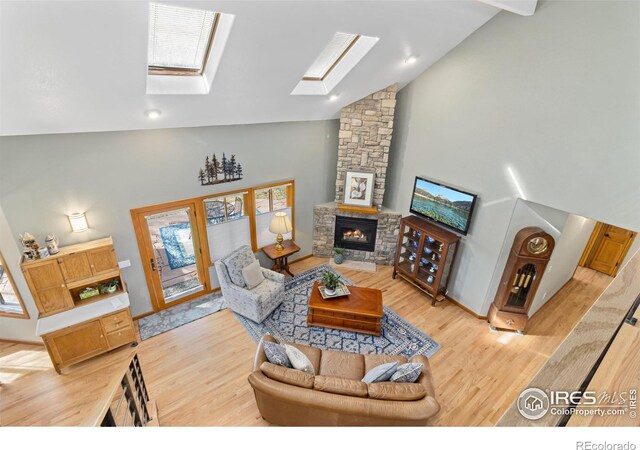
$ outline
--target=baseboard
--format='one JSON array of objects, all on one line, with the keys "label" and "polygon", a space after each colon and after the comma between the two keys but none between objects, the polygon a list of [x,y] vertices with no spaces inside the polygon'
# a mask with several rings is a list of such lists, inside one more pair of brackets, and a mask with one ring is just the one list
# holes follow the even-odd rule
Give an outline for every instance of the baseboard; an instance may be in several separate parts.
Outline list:
[{"label": "baseboard", "polygon": [[0,338],[0,342],[10,343],[15,344],[22,344],[35,345],[44,346],[44,344],[41,340],[40,342],[32,341],[19,340],[9,339]]},{"label": "baseboard", "polygon": [[467,313],[477,318],[477,319],[486,320],[488,319],[487,316],[482,316],[474,312],[468,308],[466,307],[456,300],[448,296],[445,296],[445,298],[455,305],[457,306]]},{"label": "baseboard", "polygon": [[314,256],[313,254],[309,254],[298,258],[294,260],[289,261],[289,264],[296,263],[294,262],[299,262],[310,258]]}]

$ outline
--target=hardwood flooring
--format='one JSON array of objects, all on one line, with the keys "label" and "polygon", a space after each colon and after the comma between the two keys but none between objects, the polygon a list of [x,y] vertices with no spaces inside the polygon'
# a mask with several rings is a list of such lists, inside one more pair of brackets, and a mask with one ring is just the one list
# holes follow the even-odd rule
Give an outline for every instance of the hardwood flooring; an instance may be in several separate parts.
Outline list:
[{"label": "hardwood flooring", "polygon": [[[474,317],[448,301],[432,306],[430,299],[405,281],[391,279],[392,268],[383,266],[375,273],[338,269],[359,286],[382,288],[384,304],[443,345],[431,361],[437,397],[443,408],[435,418],[434,425],[447,426],[463,426],[494,425],[508,407],[610,282],[612,278],[589,269],[579,268],[574,278],[532,318],[523,337],[509,332],[490,332],[487,322]],[[144,374],[151,396],[157,401],[161,426],[256,426],[268,425],[260,416],[247,380],[256,345],[228,309],[144,341],[137,348]],[[0,380],[8,385],[4,388],[26,384],[31,373],[44,371],[53,379],[57,377],[43,347],[24,344],[0,343]],[[292,272],[297,273],[327,261],[313,256],[291,265]],[[84,364],[67,370],[87,370]]]}]

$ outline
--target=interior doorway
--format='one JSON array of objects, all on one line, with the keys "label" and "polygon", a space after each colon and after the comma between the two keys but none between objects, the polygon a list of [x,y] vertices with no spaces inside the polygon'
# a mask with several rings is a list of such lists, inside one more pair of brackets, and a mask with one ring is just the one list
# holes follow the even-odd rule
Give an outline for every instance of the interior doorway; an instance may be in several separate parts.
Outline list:
[{"label": "interior doorway", "polygon": [[586,267],[611,276],[615,276],[622,264],[637,234],[636,232],[600,222],[598,222],[595,227],[588,242],[579,264],[581,266]]},{"label": "interior doorway", "polygon": [[131,212],[150,295],[154,309],[158,311],[194,298],[210,291],[207,270],[208,262],[203,261],[201,246],[204,245],[196,218],[197,202],[191,200],[137,209]]}]

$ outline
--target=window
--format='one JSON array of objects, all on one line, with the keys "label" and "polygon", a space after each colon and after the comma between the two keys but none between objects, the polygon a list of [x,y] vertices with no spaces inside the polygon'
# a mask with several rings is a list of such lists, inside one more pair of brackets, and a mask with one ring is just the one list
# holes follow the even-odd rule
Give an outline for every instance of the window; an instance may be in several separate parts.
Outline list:
[{"label": "window", "polygon": [[28,319],[29,315],[17,290],[2,255],[0,253],[0,315],[5,316],[19,318],[24,318]]},{"label": "window", "polygon": [[245,216],[244,202],[245,192],[221,197],[204,199],[205,208],[207,219],[207,225],[212,225],[226,222],[238,219]]},{"label": "window", "polygon": [[291,185],[289,184],[260,189],[261,188],[255,189],[255,205],[256,215],[258,215],[285,209],[291,205],[290,190]]},{"label": "window", "polygon": [[304,75],[303,80],[324,80],[326,77],[354,45],[360,37],[359,35],[346,33],[337,32],[328,44],[309,68]]},{"label": "window", "polygon": [[155,75],[201,75],[204,71],[214,38],[219,20],[219,14],[211,11],[191,9],[156,3],[150,3],[149,23],[148,58],[148,73]]}]

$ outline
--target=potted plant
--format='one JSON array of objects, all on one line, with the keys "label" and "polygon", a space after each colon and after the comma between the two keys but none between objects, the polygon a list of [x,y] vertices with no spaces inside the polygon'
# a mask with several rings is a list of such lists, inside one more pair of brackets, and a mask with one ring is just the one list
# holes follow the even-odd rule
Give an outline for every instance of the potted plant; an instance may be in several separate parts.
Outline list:
[{"label": "potted plant", "polygon": [[326,271],[322,276],[321,280],[324,284],[325,289],[325,293],[330,296],[335,295],[337,288],[343,284],[338,274],[334,273],[335,272]]},{"label": "potted plant", "polygon": [[115,293],[119,284],[119,279],[115,279],[111,281],[100,285],[100,293],[103,294],[110,294]]},{"label": "potted plant", "polygon": [[346,249],[338,247],[334,247],[333,252],[334,250],[334,260],[336,264],[342,264],[344,261]]}]

